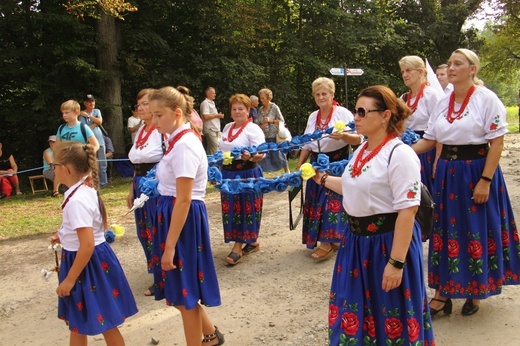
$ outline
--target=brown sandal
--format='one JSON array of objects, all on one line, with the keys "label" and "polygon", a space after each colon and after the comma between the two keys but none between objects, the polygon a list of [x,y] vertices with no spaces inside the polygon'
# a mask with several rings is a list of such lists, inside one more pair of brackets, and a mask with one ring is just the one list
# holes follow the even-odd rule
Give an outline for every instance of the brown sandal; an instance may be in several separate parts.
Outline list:
[{"label": "brown sandal", "polygon": [[218,343],[216,344],[211,344],[214,345],[223,345],[225,340],[223,334],[219,331],[217,326],[213,326],[215,327],[215,329],[214,333],[210,334],[204,334],[204,339],[203,337],[202,343],[208,343],[214,341],[218,341]]},{"label": "brown sandal", "polygon": [[314,260],[320,261],[328,259],[333,255],[334,251],[337,247],[336,245],[332,244],[329,250],[326,250],[320,247],[319,247],[311,254],[311,258],[316,259]]}]

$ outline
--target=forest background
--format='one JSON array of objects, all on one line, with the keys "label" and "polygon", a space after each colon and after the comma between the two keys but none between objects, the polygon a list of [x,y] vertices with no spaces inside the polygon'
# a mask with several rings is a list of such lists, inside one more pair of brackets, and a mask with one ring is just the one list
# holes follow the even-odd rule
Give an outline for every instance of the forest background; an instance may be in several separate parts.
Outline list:
[{"label": "forest background", "polygon": [[[203,99],[205,87],[212,86],[217,90],[216,107],[227,115],[223,123],[230,122],[228,99],[234,93],[257,94],[262,87],[271,88],[292,133],[302,134],[309,114],[316,109],[311,92],[311,83],[316,77],[325,76],[335,79],[337,100],[345,106],[345,78],[331,76],[329,72],[333,66],[364,69],[364,75],[348,77],[348,108],[352,109],[358,92],[369,85],[386,84],[398,94],[406,91],[397,61],[405,55],[418,55],[429,60],[432,66],[445,63],[452,51],[460,47],[470,48],[478,53],[482,62],[479,77],[509,106],[515,106],[520,84],[520,2],[516,0],[406,0],[402,1],[386,0],[358,1],[354,0],[73,0],[0,0],[0,100],[0,142],[12,149],[20,170],[41,166],[41,154],[47,145],[46,141],[62,122],[60,103],[74,98],[82,104],[84,94],[93,93],[118,156],[123,156],[129,148],[129,137],[125,129],[136,94],[141,88],[184,85],[190,88],[198,106]],[[482,28],[465,25],[468,20],[487,22]]]}]

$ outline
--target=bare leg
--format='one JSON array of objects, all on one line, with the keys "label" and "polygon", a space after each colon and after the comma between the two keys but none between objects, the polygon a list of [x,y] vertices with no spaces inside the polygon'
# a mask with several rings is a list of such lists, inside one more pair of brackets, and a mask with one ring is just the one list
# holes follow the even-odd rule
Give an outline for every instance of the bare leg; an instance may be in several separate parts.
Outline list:
[{"label": "bare leg", "polygon": [[109,330],[103,333],[104,338],[107,345],[108,346],[123,346],[125,345],[125,341],[118,328],[117,327]]},{"label": "bare leg", "polygon": [[87,335],[75,333],[76,332],[70,332],[70,346],[87,346],[88,342]]},{"label": "bare leg", "polygon": [[202,324],[200,312],[201,310],[199,305],[193,309],[188,310],[183,306],[175,306],[181,313],[186,341],[186,346],[200,346],[202,338]]}]

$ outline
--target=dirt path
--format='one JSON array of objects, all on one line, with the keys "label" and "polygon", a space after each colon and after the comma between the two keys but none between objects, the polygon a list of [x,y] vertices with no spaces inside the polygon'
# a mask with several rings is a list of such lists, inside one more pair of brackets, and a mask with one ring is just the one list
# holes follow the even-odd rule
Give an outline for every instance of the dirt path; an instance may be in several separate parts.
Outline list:
[{"label": "dirt path", "polygon": [[[213,246],[223,303],[221,307],[206,309],[225,336],[227,346],[270,345],[324,346],[328,344],[327,328],[328,296],[333,260],[317,264],[309,257],[310,253],[301,243],[301,225],[293,232],[288,228],[287,194],[271,193],[265,196],[263,224],[261,234],[261,249],[234,267],[228,267],[224,260],[231,247],[223,242],[219,195],[213,193],[207,201],[212,232]],[[47,281],[40,279],[40,269],[53,267],[54,257],[47,249],[46,237],[40,236],[0,242],[0,345],[68,345],[68,330],[62,321],[56,318],[57,300],[54,291],[57,285],[55,275]],[[167,308],[162,300],[158,302],[142,294],[153,279],[146,273],[144,256],[136,238],[133,220],[130,216],[124,225],[128,233],[112,245],[126,272],[137,301],[140,313],[128,319],[121,329],[128,345],[137,346],[151,345],[151,337],[161,340],[159,345],[184,345],[181,317],[174,308]],[[454,301],[454,313],[449,317],[437,318],[433,321],[437,345],[509,345],[520,344],[520,286],[506,286],[502,294],[488,299],[482,303],[480,312],[470,317],[461,317],[462,300]],[[520,134],[511,134],[506,137],[506,145],[501,162],[517,219],[520,220]],[[104,345],[102,337],[90,337],[90,345]]]}]

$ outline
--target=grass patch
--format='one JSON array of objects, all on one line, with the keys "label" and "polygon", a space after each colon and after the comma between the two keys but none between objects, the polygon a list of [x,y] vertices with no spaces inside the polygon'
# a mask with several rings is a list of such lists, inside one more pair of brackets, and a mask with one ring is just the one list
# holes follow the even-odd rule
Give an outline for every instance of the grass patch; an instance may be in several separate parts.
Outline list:
[{"label": "grass patch", "polygon": [[506,107],[507,114],[506,118],[509,125],[508,127],[509,131],[514,133],[519,132],[519,107],[515,106],[509,106],[511,107]]},{"label": "grass patch", "polygon": [[[49,193],[41,192],[34,195],[28,194],[12,197],[0,200],[0,240],[12,239],[31,235],[46,234],[52,233],[57,231],[61,224],[61,204],[64,198],[52,198]],[[114,187],[101,189],[101,196],[107,209],[109,223],[114,223],[127,211],[126,202],[126,198],[129,192],[131,182],[131,178],[117,178],[111,185]]]}]

